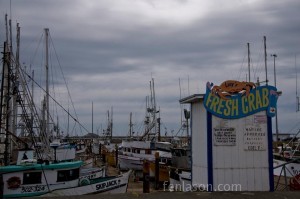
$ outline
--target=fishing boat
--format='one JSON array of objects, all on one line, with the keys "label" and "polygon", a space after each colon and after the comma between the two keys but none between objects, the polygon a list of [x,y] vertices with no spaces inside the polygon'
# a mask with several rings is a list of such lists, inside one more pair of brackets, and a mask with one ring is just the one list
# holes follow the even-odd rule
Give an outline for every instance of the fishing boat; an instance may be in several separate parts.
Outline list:
[{"label": "fishing boat", "polygon": [[191,174],[191,170],[184,170],[180,169],[170,168],[170,172],[169,189],[171,191],[181,191],[183,192],[192,191]]},{"label": "fishing boat", "polygon": [[[123,174],[112,176],[105,176],[105,171],[102,169],[83,169],[84,162],[74,160],[76,149],[72,144],[63,144],[59,141],[54,140],[55,136],[58,137],[59,131],[58,125],[53,125],[50,115],[49,106],[49,98],[54,99],[49,93],[49,87],[46,81],[46,89],[42,90],[46,93],[42,102],[42,115],[36,111],[38,109],[33,101],[33,96],[28,87],[28,78],[35,83],[34,79],[20,66],[18,58],[13,58],[12,48],[12,44],[6,41],[3,50],[3,74],[1,92],[1,108],[0,155],[3,166],[0,167],[0,188],[1,198],[47,196],[59,196],[80,195],[98,193],[125,193],[127,189],[128,181],[131,170]],[[20,135],[17,129],[11,128],[16,126],[17,120],[14,116],[21,115],[23,124]],[[45,29],[46,53],[46,69],[48,69],[48,41],[49,29]],[[16,100],[17,104],[8,103],[7,98]],[[14,157],[14,150],[18,152],[18,157]],[[50,122],[53,126],[52,130],[49,126]],[[56,136],[53,132],[53,129],[56,129]],[[15,60],[13,66],[11,60]],[[10,161],[15,158],[16,160]]]},{"label": "fishing boat", "polygon": [[48,193],[44,195],[45,197],[54,196],[72,196],[83,195],[100,193],[113,194],[122,193],[126,193],[127,191],[128,183],[131,170],[123,174],[116,176],[109,177],[103,178],[99,178],[91,180],[91,184],[89,184],[81,186],[73,187],[62,189],[58,189],[54,191]]},{"label": "fishing boat", "polygon": [[89,179],[87,180],[94,179],[102,177],[106,177],[106,170],[104,166],[102,167],[85,168],[82,168],[80,171],[80,181],[83,181],[83,179]]},{"label": "fishing boat", "polygon": [[96,193],[125,193],[127,189],[129,177],[131,170],[123,174],[115,176],[103,177],[91,177],[90,172],[89,174],[80,176],[81,167],[83,163],[82,161],[64,162],[55,163],[46,161],[35,161],[31,160],[29,161],[24,161],[19,165],[13,165],[0,167],[0,173],[2,177],[3,188],[2,192],[4,198],[20,197],[47,196],[59,196],[82,195]]},{"label": "fishing boat", "polygon": [[118,165],[121,170],[126,170],[131,169],[140,171],[143,170],[143,162],[148,161],[153,163],[155,160],[155,154],[158,153],[161,165],[170,162],[171,156],[170,148],[173,146],[170,142],[164,142],[160,141],[160,118],[159,114],[160,112],[156,107],[155,93],[154,84],[154,78],[150,83],[150,98],[146,97],[146,113],[144,121],[144,132],[142,136],[133,137],[132,131],[131,114],[130,117],[130,125],[129,136],[128,140],[123,140],[119,148],[118,155]]},{"label": "fishing boat", "polygon": [[186,121],[182,123],[180,130],[186,131],[186,135],[185,139],[180,139],[176,137],[173,138],[173,148],[171,148],[172,157],[171,160],[171,166],[169,170],[169,177],[170,175],[169,181],[170,181],[169,185],[169,189],[173,191],[190,191],[191,185],[191,148],[189,144],[190,140],[189,133],[189,129],[188,120],[190,117],[190,112],[185,109],[184,108],[185,117]]},{"label": "fishing boat", "polygon": [[119,168],[122,170],[126,170],[130,169],[137,170],[143,170],[143,163],[145,160],[150,162],[154,162],[155,160],[155,154],[158,153],[160,161],[160,163],[165,164],[171,161],[171,154],[170,150],[171,144],[168,142],[162,142],[140,141],[129,141],[123,140],[120,147],[118,157]]},{"label": "fishing boat", "polygon": [[300,129],[297,134],[291,139],[291,141],[284,145],[285,144],[283,144],[275,149],[277,150],[273,153],[273,159],[274,175],[277,176],[284,176],[290,178],[292,178],[298,175],[300,175],[300,150],[299,152],[300,146],[300,141],[297,137],[300,133]]}]

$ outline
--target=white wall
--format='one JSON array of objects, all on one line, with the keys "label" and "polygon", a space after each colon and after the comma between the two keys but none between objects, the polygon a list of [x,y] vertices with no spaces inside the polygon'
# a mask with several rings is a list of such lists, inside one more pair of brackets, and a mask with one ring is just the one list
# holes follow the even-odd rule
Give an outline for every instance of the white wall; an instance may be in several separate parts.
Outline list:
[{"label": "white wall", "polygon": [[[226,190],[231,187],[237,191],[270,191],[269,180],[268,145],[268,138],[267,119],[266,112],[264,111],[239,119],[222,119],[212,115],[212,152],[207,151],[208,146],[207,139],[207,113],[205,107],[204,109],[202,98],[201,101],[191,104],[192,157],[192,184],[199,186],[208,185],[208,171],[212,168],[208,168],[208,154],[212,154],[212,159],[213,187],[213,191],[223,191],[219,188],[225,188],[221,185],[226,185]],[[235,128],[236,138],[235,145],[219,145],[214,142],[214,127],[221,127],[219,126]],[[266,134],[263,136],[258,136],[258,140],[254,140],[254,146],[259,146],[264,148],[255,150],[248,150],[247,146],[251,146],[250,142],[247,144],[247,139],[245,127],[254,127],[261,128],[261,132]],[[256,139],[256,135],[252,137]]]},{"label": "white wall", "polygon": [[206,185],[208,182],[208,174],[207,169],[208,171],[207,154],[207,130],[206,126],[207,121],[206,110],[202,104],[203,103],[193,103],[191,109],[192,126],[192,180],[192,184],[202,185]]},{"label": "white wall", "polygon": [[[212,116],[212,129],[217,126],[234,127],[236,131],[236,146],[221,146],[213,143],[213,178],[214,190],[218,190],[220,184],[228,184],[227,187],[231,185],[238,184],[240,185],[241,191],[269,191],[269,176],[268,151],[267,128],[267,121],[266,112],[265,111],[239,119],[234,119],[228,120],[222,119]],[[264,133],[264,136],[253,136],[253,140],[247,141],[246,131],[246,127],[251,127],[261,129],[260,133]],[[254,143],[253,146],[259,146],[264,149],[252,150],[254,149],[248,150],[247,145],[251,146],[251,143]],[[257,118],[262,118],[265,117],[265,121],[257,121]]]}]

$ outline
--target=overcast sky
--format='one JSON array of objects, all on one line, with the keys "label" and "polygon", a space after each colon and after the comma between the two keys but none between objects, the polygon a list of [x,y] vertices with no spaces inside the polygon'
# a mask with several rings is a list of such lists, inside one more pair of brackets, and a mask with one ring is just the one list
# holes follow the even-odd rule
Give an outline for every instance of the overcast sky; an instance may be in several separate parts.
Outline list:
[{"label": "overcast sky", "polygon": [[[149,0],[25,0],[11,0],[0,0],[0,39],[2,47],[5,39],[5,14],[11,15],[14,32],[17,21],[21,27],[21,63],[34,70],[37,75],[42,71],[37,51],[41,49],[40,39],[45,28],[49,28],[53,50],[57,54],[50,59],[59,60],[79,120],[89,131],[100,132],[107,124],[107,111],[113,107],[114,134],[127,135],[129,128],[129,113],[133,113],[134,130],[139,132],[145,113],[145,99],[149,92],[149,81],[154,77],[157,106],[160,107],[163,132],[167,131],[169,135],[173,129],[175,134],[180,127],[180,112],[179,98],[198,93],[204,93],[207,80],[219,86],[223,81],[231,79],[245,81],[248,76],[247,43],[250,43],[251,69],[251,81],[265,81],[264,48],[263,37],[266,36],[268,76],[270,86],[274,84],[274,61],[270,54],[277,54],[276,62],[276,72],[277,88],[283,93],[278,102],[278,125],[280,133],[296,133],[300,127],[300,112],[296,112],[296,76],[300,61],[300,0]],[[93,129],[92,126],[92,102],[93,104]],[[55,81],[64,82],[62,77]],[[71,105],[67,105],[66,109],[71,109]],[[82,133],[77,130],[75,134]],[[181,90],[179,86],[180,78]]]}]

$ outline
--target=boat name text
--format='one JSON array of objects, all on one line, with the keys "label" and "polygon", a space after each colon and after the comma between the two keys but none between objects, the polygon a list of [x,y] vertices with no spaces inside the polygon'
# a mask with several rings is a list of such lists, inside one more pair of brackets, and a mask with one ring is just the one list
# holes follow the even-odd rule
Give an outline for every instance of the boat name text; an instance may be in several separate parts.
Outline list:
[{"label": "boat name text", "polygon": [[38,192],[45,191],[46,189],[46,185],[36,185],[32,186],[22,186],[21,193],[25,193]]},{"label": "boat name text", "polygon": [[96,189],[97,191],[100,190],[115,186],[116,186],[120,184],[120,181],[114,180],[112,181],[110,181],[102,183],[96,185]]}]

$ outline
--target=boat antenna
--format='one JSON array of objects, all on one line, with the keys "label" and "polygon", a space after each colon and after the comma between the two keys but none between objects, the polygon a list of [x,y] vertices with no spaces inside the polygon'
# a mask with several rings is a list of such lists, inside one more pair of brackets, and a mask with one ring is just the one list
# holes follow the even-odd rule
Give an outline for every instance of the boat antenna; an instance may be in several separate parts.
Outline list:
[{"label": "boat antenna", "polygon": [[[182,98],[181,89],[181,81],[179,77],[179,88],[180,100]],[[180,104],[181,118],[180,123],[181,121],[181,125],[182,127],[182,123],[183,119],[182,121],[183,113],[182,112],[183,106],[184,105]]]},{"label": "boat antenna", "polygon": [[188,77],[188,95],[190,95],[189,84],[189,74]]},{"label": "boat antenna", "polygon": [[248,77],[249,83],[251,81],[250,70],[250,43],[247,43],[248,55]]},{"label": "boat antenna", "polygon": [[297,72],[296,57],[296,53],[295,56],[295,66],[296,80],[296,112],[300,111],[299,110],[299,98],[297,90],[298,90],[297,85],[298,84],[297,81]]},{"label": "boat antenna", "polygon": [[92,100],[92,134],[94,134],[94,103]]}]

